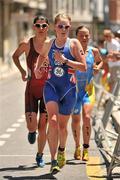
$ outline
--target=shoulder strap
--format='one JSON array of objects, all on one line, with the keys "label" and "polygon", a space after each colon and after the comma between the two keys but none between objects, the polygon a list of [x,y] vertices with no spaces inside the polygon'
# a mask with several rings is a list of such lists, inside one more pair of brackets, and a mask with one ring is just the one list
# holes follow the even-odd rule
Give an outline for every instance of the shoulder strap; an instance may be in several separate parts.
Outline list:
[{"label": "shoulder strap", "polygon": [[30,38],[30,49],[34,49],[33,40],[33,38]]}]

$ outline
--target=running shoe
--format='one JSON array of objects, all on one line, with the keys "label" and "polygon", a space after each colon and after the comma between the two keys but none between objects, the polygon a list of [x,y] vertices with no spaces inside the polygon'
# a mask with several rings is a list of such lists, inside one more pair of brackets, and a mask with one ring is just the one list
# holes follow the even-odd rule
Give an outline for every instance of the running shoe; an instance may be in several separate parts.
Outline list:
[{"label": "running shoe", "polygon": [[58,164],[61,169],[66,163],[66,158],[65,151],[58,151],[57,158]]},{"label": "running shoe", "polygon": [[85,148],[83,150],[82,160],[84,161],[88,161],[89,159],[89,155],[88,150],[89,149]]},{"label": "running shoe", "polygon": [[38,167],[39,167],[43,168],[45,165],[45,163],[43,159],[43,154],[40,155],[38,152],[36,156],[36,160]]},{"label": "running shoe", "polygon": [[34,144],[36,140],[36,131],[34,132],[29,132],[28,135],[28,140],[30,144]]},{"label": "running shoe", "polygon": [[80,146],[76,148],[74,155],[74,157],[76,160],[80,160],[81,158],[81,151]]},{"label": "running shoe", "polygon": [[60,168],[59,168],[57,160],[52,160],[51,165],[50,173],[51,172],[53,174],[55,174],[60,171]]}]

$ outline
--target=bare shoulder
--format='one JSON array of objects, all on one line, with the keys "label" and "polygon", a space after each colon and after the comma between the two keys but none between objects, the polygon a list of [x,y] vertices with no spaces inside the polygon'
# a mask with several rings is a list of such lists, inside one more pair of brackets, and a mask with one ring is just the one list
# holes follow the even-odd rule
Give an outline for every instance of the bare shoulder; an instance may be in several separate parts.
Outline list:
[{"label": "bare shoulder", "polygon": [[29,44],[30,40],[30,37],[29,39],[27,38],[28,39],[25,38],[22,40],[21,41],[16,49],[14,53],[14,55],[19,55],[23,53],[23,52],[27,53],[29,50],[30,44],[29,46],[30,42]]},{"label": "bare shoulder", "polygon": [[72,38],[70,39],[71,43],[70,41],[71,50],[75,51],[73,52],[77,51],[81,51],[82,49],[81,43],[80,43],[78,39],[74,38]]},{"label": "bare shoulder", "polygon": [[73,43],[74,45],[79,44],[80,44],[79,40],[75,38],[71,38],[70,40],[72,44]]},{"label": "bare shoulder", "polygon": [[23,49],[24,51],[28,51],[30,47],[30,39],[33,37],[29,38],[23,38],[21,42],[19,44],[18,49]]},{"label": "bare shoulder", "polygon": [[21,42],[20,40],[19,47],[27,47],[29,43],[29,41],[23,40]]},{"label": "bare shoulder", "polygon": [[81,45],[78,39],[72,38],[70,40],[70,44],[71,48],[75,49],[79,49],[77,48],[81,49]]}]

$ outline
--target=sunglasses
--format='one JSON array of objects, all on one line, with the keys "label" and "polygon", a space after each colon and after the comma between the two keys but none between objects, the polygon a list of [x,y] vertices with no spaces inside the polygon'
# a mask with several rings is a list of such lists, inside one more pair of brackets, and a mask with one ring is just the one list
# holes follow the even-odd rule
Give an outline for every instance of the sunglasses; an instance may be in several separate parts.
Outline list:
[{"label": "sunglasses", "polygon": [[41,24],[35,23],[37,24],[34,24],[35,27],[44,29],[44,28],[48,27],[48,24],[45,23]]},{"label": "sunglasses", "polygon": [[57,27],[60,29],[66,29],[66,30],[70,28],[70,26],[69,25],[65,25],[59,24]]}]

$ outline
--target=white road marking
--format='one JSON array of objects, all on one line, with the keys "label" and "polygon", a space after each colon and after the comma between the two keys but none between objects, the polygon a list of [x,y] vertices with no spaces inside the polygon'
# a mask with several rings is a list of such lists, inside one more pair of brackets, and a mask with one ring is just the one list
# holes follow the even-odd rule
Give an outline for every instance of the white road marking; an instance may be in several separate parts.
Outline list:
[{"label": "white road marking", "polygon": [[21,118],[17,120],[17,122],[21,122],[20,123],[25,121],[26,120]]},{"label": "white road marking", "polygon": [[25,115],[20,116],[25,119]]},{"label": "white road marking", "polygon": [[1,136],[0,134],[0,138],[8,138],[12,135],[8,134],[2,134]]},{"label": "white road marking", "polygon": [[8,132],[13,132],[17,130],[14,128],[9,128],[5,131]]},{"label": "white road marking", "polygon": [[0,146],[3,146],[5,143],[5,141],[0,141]]},{"label": "white road marking", "polygon": [[[8,132],[15,132],[17,127],[20,127],[20,123],[25,121],[25,115],[22,115],[21,118],[20,117],[17,121],[18,123],[11,124],[13,125],[11,127],[13,128],[9,128],[5,131]],[[10,134],[6,134],[8,133],[0,135],[0,138],[8,138],[12,135]],[[0,146],[3,146],[4,145],[6,141],[0,141]],[[10,154],[10,156],[11,156],[11,155]],[[19,155],[18,154],[18,156],[19,156]]]},{"label": "white road marking", "polygon": [[20,124],[19,123],[16,123],[12,124],[12,127],[20,127]]}]

